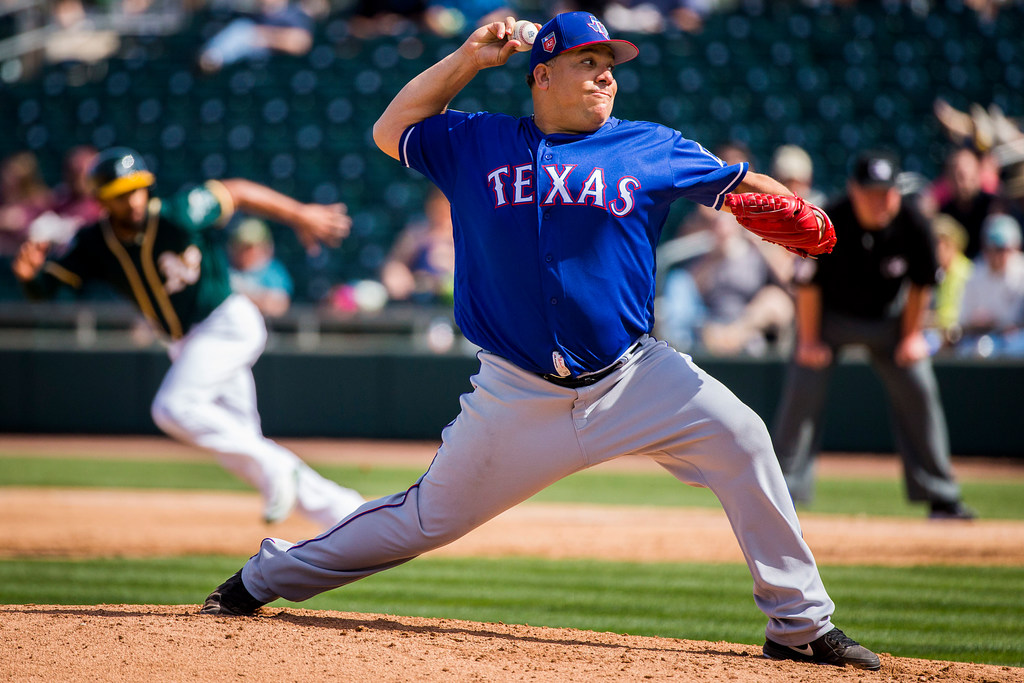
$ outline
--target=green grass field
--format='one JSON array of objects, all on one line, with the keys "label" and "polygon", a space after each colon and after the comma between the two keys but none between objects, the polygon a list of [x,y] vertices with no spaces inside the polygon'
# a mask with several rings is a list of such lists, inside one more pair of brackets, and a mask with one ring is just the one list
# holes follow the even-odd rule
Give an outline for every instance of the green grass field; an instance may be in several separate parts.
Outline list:
[{"label": "green grass field", "polygon": [[[744,565],[632,563],[594,561],[551,561],[527,558],[479,559],[434,558],[429,556],[298,605],[309,608],[579,628],[602,631],[756,644],[762,642],[764,619],[750,599],[751,579]],[[1024,666],[1024,567],[821,567],[822,576],[838,606],[836,623],[875,650],[900,656]],[[150,559],[0,560],[0,604],[77,604],[121,603],[194,604],[244,562],[245,557],[188,557]],[[36,458],[10,453],[0,455],[0,484],[9,486],[121,487],[242,490],[246,488],[213,463],[120,460]],[[679,506],[717,506],[710,492],[680,485],[667,475],[597,471],[572,476],[536,496],[542,501]],[[905,503],[899,481],[849,479],[820,481],[815,514],[923,515],[922,509]],[[1024,519],[1024,488],[1019,482],[964,480],[965,499],[987,519]],[[372,496],[406,488],[421,472],[412,469],[319,467],[321,471]]]},{"label": "green grass field", "polygon": [[[0,485],[29,486],[159,488],[197,490],[251,490],[246,485],[212,462],[189,462],[68,458],[36,458],[26,455],[0,452]],[[652,473],[608,472],[599,468],[564,479],[535,496],[534,501],[618,505],[634,505],[718,507],[718,502],[708,490],[682,486],[668,474]],[[924,508],[906,502],[901,481],[885,479],[825,479],[818,480],[816,502],[807,510],[825,514],[862,514],[922,517]],[[962,481],[964,499],[986,519],[1024,520],[1024,485],[1014,481]],[[373,498],[406,489],[422,474],[422,470],[409,468],[318,466],[318,471]]]}]

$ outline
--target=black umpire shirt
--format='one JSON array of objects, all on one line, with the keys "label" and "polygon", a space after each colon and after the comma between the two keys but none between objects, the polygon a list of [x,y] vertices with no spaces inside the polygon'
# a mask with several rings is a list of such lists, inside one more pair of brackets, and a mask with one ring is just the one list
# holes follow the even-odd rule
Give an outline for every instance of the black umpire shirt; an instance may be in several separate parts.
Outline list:
[{"label": "black umpire shirt", "polygon": [[837,236],[837,243],[832,252],[813,260],[807,259],[797,266],[796,280],[798,284],[813,284],[821,287],[823,311],[830,311],[865,319],[882,319],[899,316],[905,301],[904,285],[908,282],[921,286],[936,285],[939,267],[936,259],[934,243],[927,221],[920,213],[905,204],[890,225],[880,230],[866,230],[857,222],[850,199],[845,197],[825,209],[833,222]]}]

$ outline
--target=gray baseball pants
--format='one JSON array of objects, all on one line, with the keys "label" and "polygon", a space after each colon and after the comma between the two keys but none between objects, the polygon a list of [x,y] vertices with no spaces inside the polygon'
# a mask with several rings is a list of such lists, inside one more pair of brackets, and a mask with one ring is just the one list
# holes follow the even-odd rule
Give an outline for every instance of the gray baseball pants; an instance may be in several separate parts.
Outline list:
[{"label": "gray baseball pants", "polygon": [[[626,454],[647,454],[683,483],[710,488],[721,501],[752,575],[755,604],[769,617],[766,634],[778,643],[800,645],[829,632],[833,604],[821,582],[815,562],[805,542],[768,434],[762,420],[720,383],[665,343],[647,337],[625,364],[599,383],[579,389],[562,388],[491,353],[480,352],[481,371],[472,378],[473,391],[462,396],[460,416],[443,430],[441,446],[427,472],[409,490],[367,503],[332,529],[311,540],[295,544],[268,537],[242,570],[243,582],[252,595],[265,603],[280,597],[299,601],[392,567],[451,542],[560,479],[581,470]],[[679,543],[687,542],[685,529],[680,530]]]},{"label": "gray baseball pants", "polygon": [[[843,346],[862,345],[868,349],[872,366],[882,381],[889,398],[889,411],[904,469],[907,497],[912,501],[951,503],[960,500],[960,490],[953,477],[947,427],[932,364],[927,358],[908,367],[901,367],[894,362],[894,354],[900,335],[901,321],[897,318],[882,320],[864,320],[826,312],[822,320],[821,339],[832,348],[834,359]],[[792,496],[797,501],[808,501],[813,498],[814,460],[821,447],[824,429],[823,413],[832,366],[817,370],[790,363],[773,431],[775,447]]]}]

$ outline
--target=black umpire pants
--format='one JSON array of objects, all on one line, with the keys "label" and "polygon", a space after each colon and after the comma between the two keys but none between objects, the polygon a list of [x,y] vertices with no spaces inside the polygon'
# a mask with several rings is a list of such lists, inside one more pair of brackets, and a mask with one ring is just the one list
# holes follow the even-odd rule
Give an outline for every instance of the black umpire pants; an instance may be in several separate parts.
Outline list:
[{"label": "black umpire pants", "polygon": [[[825,312],[822,321],[822,339],[832,350],[834,364],[842,347],[853,345],[866,346],[872,366],[884,385],[897,448],[902,458],[907,496],[912,501],[951,503],[960,500],[960,491],[952,472],[947,425],[931,360],[927,358],[907,367],[896,365],[893,354],[900,338],[901,319],[867,320]],[[772,432],[775,450],[794,501],[807,502],[813,498],[814,460],[821,447],[823,434],[823,413],[833,365],[817,370],[791,363],[788,368],[781,399]]]}]

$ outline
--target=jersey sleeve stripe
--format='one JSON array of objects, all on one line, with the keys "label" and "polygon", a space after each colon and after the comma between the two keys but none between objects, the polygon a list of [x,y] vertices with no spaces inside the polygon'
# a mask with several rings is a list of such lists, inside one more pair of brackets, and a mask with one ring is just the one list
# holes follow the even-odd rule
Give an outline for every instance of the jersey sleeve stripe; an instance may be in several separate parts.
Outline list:
[{"label": "jersey sleeve stripe", "polygon": [[82,286],[82,278],[78,275],[62,266],[52,261],[47,261],[44,265],[43,269],[45,272],[69,286],[78,289]]},{"label": "jersey sleeve stripe", "polygon": [[716,155],[711,152],[705,148],[699,143],[694,142],[702,153],[709,157],[713,159],[718,163],[720,167],[724,167],[727,164]]},{"label": "jersey sleeve stripe", "polygon": [[417,124],[414,124],[406,129],[400,139],[399,151],[400,161],[405,167],[410,167],[407,155],[407,148],[409,139],[413,131]]},{"label": "jersey sleeve stripe", "polygon": [[740,183],[747,173],[749,166],[748,162],[742,162],[739,164],[740,169],[728,186],[717,195],[714,206],[715,209],[721,209],[721,207],[724,202],[724,196],[732,191]]},{"label": "jersey sleeve stripe", "polygon": [[234,201],[230,192],[224,184],[214,179],[206,181],[205,186],[218,201],[221,208],[221,215],[217,222],[217,225],[224,226],[234,213],[236,209]]}]

